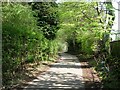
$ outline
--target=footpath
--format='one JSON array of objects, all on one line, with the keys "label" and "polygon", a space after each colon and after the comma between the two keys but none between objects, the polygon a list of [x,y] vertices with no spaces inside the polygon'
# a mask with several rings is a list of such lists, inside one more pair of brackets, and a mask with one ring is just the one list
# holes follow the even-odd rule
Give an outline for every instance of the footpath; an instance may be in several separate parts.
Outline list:
[{"label": "footpath", "polygon": [[37,78],[31,81],[27,83],[29,84],[25,87],[24,86],[24,90],[67,90],[65,89],[70,90],[84,90],[85,86],[83,78],[83,72],[81,68],[81,65],[77,57],[76,56],[65,53],[63,53],[60,55],[60,59],[55,63],[49,66],[51,67],[47,70],[48,71],[42,73],[36,77]]}]

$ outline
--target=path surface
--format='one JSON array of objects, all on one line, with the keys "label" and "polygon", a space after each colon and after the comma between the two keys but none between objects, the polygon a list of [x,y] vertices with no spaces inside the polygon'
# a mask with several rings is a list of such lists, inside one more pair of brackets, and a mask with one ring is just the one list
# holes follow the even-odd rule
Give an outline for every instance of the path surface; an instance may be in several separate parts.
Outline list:
[{"label": "path surface", "polygon": [[76,56],[65,53],[62,53],[60,59],[57,63],[55,63],[52,65],[51,65],[50,69],[45,72],[44,72],[39,75],[38,75],[37,79],[32,80],[34,81],[28,82],[28,86],[26,86],[24,90],[44,90],[49,89],[53,90],[51,89],[60,90],[69,89],[73,90],[81,88],[79,89],[82,90],[80,89],[84,90],[84,84],[82,76],[82,69],[80,68],[81,66],[79,62],[77,57]]}]

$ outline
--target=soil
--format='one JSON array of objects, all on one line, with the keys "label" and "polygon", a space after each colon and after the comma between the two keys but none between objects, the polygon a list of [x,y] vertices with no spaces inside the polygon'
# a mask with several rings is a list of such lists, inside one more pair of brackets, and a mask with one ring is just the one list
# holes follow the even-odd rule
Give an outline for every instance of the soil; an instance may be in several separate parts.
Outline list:
[{"label": "soil", "polygon": [[21,70],[20,72],[20,70],[16,72],[14,77],[13,78],[13,84],[10,86],[2,89],[5,90],[7,89],[12,90],[18,90],[15,88],[22,88],[28,85],[27,82],[29,82],[36,78],[37,76],[49,69],[51,64],[57,61],[51,62],[50,60],[49,62],[47,61],[43,61],[38,64],[34,63],[25,64],[24,66],[24,70]]},{"label": "soil", "polygon": [[[55,62],[41,62],[43,63],[37,64],[39,65],[33,64],[26,64],[25,67],[26,68],[23,72],[19,73],[16,74],[18,75],[15,75],[20,77],[18,77],[19,79],[18,81],[17,77],[16,78],[15,82],[13,82],[17,84],[13,85],[11,90],[16,90],[16,88],[22,88],[28,85],[28,84],[25,83],[32,81],[34,79],[43,72],[44,72],[49,69],[51,64]],[[83,79],[85,83],[85,90],[90,90],[88,89],[94,88],[96,90],[100,90],[101,88],[101,81],[98,75],[97,76],[97,72],[89,65],[90,60],[82,60],[84,61],[80,61],[83,74]],[[58,61],[54,61],[56,62]]]},{"label": "soil", "polygon": [[90,60],[84,60],[79,63],[81,63],[81,67],[83,72],[83,79],[85,83],[85,90],[93,89],[97,90],[101,90],[101,80],[98,75],[97,73],[92,66],[89,65]]}]

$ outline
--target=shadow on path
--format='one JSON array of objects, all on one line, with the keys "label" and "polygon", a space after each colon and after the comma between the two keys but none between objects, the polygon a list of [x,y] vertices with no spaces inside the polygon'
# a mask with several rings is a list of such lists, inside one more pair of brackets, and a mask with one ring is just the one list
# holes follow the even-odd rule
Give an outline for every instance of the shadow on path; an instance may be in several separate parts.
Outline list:
[{"label": "shadow on path", "polygon": [[94,59],[92,58],[81,58],[83,59],[79,58],[80,64],[81,62],[81,66],[83,73],[83,77],[85,84],[85,90],[91,90],[89,89],[98,90],[102,90],[101,86],[102,87],[101,81],[97,73],[89,63]]},{"label": "shadow on path", "polygon": [[48,72],[44,74],[40,74],[42,75],[36,79],[35,79],[31,82],[30,82],[28,87],[27,85],[27,89],[32,89],[33,87],[33,89],[37,88],[44,89],[52,89],[50,88],[55,89],[61,88],[64,89],[62,88],[67,89],[74,89],[72,90],[82,88],[84,87],[84,85],[81,81],[81,78],[76,75],[72,73],[62,73],[60,74],[59,72],[59,74],[55,72]]},{"label": "shadow on path", "polygon": [[76,90],[76,89],[80,90],[84,90],[84,83],[82,75],[82,71],[81,66],[79,62],[77,57],[76,56],[65,53],[62,53],[59,61],[51,65],[50,64],[50,69],[49,69],[45,72],[44,72],[37,76],[37,78],[30,82],[28,82],[28,85],[23,89],[26,90],[37,90],[35,89],[42,90],[50,90],[48,89],[52,90],[54,89],[57,90],[66,90],[64,89],[72,90]]}]

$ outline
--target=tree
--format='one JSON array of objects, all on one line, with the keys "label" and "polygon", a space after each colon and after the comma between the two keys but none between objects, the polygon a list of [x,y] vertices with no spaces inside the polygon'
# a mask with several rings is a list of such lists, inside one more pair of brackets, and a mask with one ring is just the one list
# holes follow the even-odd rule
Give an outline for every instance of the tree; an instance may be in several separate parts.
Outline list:
[{"label": "tree", "polygon": [[[46,12],[40,12],[41,16],[43,18],[41,21],[46,23],[41,23],[39,27],[37,26],[38,22],[36,17],[34,17],[35,13],[32,9],[32,7],[26,3],[11,3],[7,4],[5,2],[2,6],[2,15],[3,13],[2,20],[2,60],[3,58],[2,63],[3,70],[2,68],[3,81],[3,85],[8,86],[12,86],[14,79],[16,76],[16,72],[20,72],[21,73],[26,67],[23,66],[27,63],[34,63],[38,65],[42,60],[49,60],[53,61],[55,58],[57,54],[58,48],[57,42],[59,42],[55,39],[56,40],[48,40],[55,38],[55,35],[54,35],[57,30],[56,31],[57,25],[58,24],[54,21],[58,19],[57,16],[54,16],[52,11],[49,11],[50,10],[55,10],[52,8],[50,8],[46,6],[43,8],[47,11],[48,10],[49,13],[43,14]],[[43,32],[41,32],[47,28],[51,32],[53,32],[54,33],[50,35]],[[47,14],[47,18],[43,17]],[[52,15],[55,17],[50,16],[48,15]],[[48,35],[49,36],[44,36],[44,35]],[[49,20],[53,20],[52,22]],[[40,19],[40,17],[37,18]],[[48,26],[50,27],[47,27]],[[46,39],[47,38],[49,39]]]},{"label": "tree", "polygon": [[[79,2],[81,3],[76,2],[74,3],[67,2],[59,4],[59,12],[60,16],[59,16],[61,20],[60,23],[60,29],[59,33],[62,33],[60,37],[61,38],[68,40],[70,39],[75,41],[72,42],[76,42],[80,43],[81,46],[82,44],[82,51],[84,51],[88,53],[92,53],[93,50],[92,47],[95,46],[94,43],[96,41],[102,39],[102,34],[103,36],[104,30],[103,31],[104,24],[102,23],[100,23],[101,16],[97,14],[97,12],[95,8],[97,5],[98,4],[91,2],[93,3],[87,2]],[[63,36],[64,34],[64,38]]]},{"label": "tree", "polygon": [[58,21],[57,7],[58,7],[56,3],[54,2],[36,2],[38,3],[33,3],[31,4],[32,6],[33,11],[37,12],[36,13],[36,15],[33,15],[38,18],[37,22],[38,21],[37,25],[40,27],[42,27],[41,31],[42,31],[45,37],[50,40],[55,39],[57,30],[58,30],[58,25],[59,19]]}]

